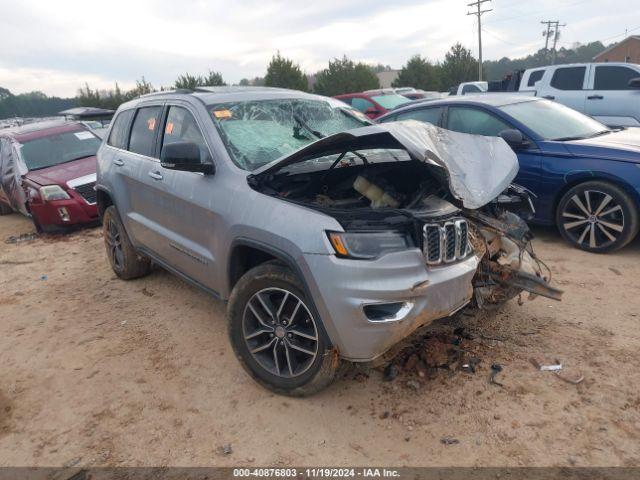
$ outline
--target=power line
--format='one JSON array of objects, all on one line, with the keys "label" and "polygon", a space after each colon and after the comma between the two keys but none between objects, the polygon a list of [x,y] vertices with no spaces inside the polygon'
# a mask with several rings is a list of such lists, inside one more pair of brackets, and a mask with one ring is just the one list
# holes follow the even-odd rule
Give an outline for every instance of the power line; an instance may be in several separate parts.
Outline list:
[{"label": "power line", "polygon": [[[485,23],[490,24],[526,17],[528,17],[539,16],[537,15],[548,13],[544,11],[537,11],[529,13],[508,17],[501,17],[493,18],[489,21]],[[560,10],[566,9],[584,3],[588,2],[593,0],[581,0],[568,5],[561,5],[554,9],[554,12]]]},{"label": "power line", "polygon": [[481,10],[481,5],[484,3],[491,1],[492,0],[476,0],[476,2],[470,3],[467,5],[470,7],[477,7],[477,12],[468,12],[467,15],[477,15],[478,31],[479,60],[478,63],[478,80],[481,81],[482,79],[482,33],[481,18],[482,14],[493,10],[491,9]]},{"label": "power line", "polygon": [[481,29],[486,33],[500,41],[506,44],[518,47],[524,47],[524,45],[514,43],[505,39],[494,32],[493,32],[485,27]]},{"label": "power line", "polygon": [[612,39],[617,38],[621,36],[625,36],[625,38],[628,34],[629,33],[634,31],[640,29],[640,26],[639,26],[629,29],[626,30],[625,33],[615,35],[602,39],[600,39],[601,42]]}]

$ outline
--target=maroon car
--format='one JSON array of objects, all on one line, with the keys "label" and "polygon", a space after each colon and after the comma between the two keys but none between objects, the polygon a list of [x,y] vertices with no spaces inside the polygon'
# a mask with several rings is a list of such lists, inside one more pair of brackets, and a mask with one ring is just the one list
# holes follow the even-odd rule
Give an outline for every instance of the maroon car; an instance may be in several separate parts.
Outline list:
[{"label": "maroon car", "polygon": [[38,232],[53,232],[69,227],[98,221],[95,186],[96,178],[96,153],[102,141],[86,127],[78,122],[40,122],[19,127],[0,130],[0,215],[15,211],[31,216]]},{"label": "maroon car", "polygon": [[382,90],[373,90],[360,93],[354,93],[339,95],[333,97],[350,105],[364,114],[372,120],[403,104],[410,102],[411,100],[392,91]]}]

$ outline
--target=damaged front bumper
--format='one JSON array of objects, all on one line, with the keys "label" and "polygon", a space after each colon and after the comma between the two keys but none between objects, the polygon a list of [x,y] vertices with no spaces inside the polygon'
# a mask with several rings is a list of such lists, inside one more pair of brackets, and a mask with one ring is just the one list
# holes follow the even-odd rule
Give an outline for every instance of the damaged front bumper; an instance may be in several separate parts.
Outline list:
[{"label": "damaged front bumper", "polygon": [[366,261],[340,258],[332,255],[304,255],[303,264],[314,276],[313,297],[330,339],[343,358],[353,361],[372,361],[418,328],[435,320],[450,316],[470,303],[476,307],[501,304],[527,291],[530,298],[540,295],[559,301],[563,292],[549,285],[550,271],[535,255],[531,246],[531,234],[525,222],[512,213],[504,212],[494,217],[478,211],[468,211],[464,213],[469,225],[469,240],[474,252],[462,260],[436,265],[428,265],[423,251],[416,249],[391,253],[372,261]]},{"label": "damaged front bumper", "polygon": [[478,271],[474,283],[474,297],[476,305],[481,308],[486,305],[500,304],[518,295],[523,291],[529,292],[530,299],[541,296],[560,301],[563,291],[550,285],[551,271],[535,254],[531,243],[532,235],[526,223],[518,216],[505,210],[493,217],[478,211],[469,211],[465,214],[471,220],[470,241],[480,261]]},{"label": "damaged front bumper", "polygon": [[423,253],[418,249],[387,254],[374,261],[365,261],[343,259],[330,255],[304,255],[304,264],[314,275],[313,296],[327,332],[343,358],[353,361],[370,361],[383,354],[392,346],[407,336],[419,327],[437,319],[449,316],[468,304],[473,298],[472,282],[478,267],[478,259],[474,254],[457,263],[433,267],[426,267]]}]

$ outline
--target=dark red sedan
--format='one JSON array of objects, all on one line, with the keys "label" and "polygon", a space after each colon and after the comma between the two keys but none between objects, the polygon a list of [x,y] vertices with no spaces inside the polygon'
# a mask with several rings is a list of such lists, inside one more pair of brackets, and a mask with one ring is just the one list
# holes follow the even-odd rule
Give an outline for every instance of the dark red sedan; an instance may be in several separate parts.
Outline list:
[{"label": "dark red sedan", "polygon": [[95,155],[102,141],[86,127],[78,122],[40,122],[19,127],[0,130],[0,215],[15,211],[31,216],[38,232],[51,232],[63,230],[67,227],[97,222],[98,218],[95,189],[97,164]]},{"label": "dark red sedan", "polygon": [[360,93],[354,93],[339,95],[333,97],[348,104],[365,114],[369,119],[374,119],[405,103],[409,103],[411,100],[390,90],[379,89],[381,90],[373,90]]}]

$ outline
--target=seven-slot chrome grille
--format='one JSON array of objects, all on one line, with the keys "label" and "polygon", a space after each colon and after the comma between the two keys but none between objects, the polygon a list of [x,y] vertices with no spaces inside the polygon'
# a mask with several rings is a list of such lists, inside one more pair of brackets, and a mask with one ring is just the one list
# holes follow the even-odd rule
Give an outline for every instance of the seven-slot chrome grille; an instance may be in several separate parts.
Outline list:
[{"label": "seven-slot chrome grille", "polygon": [[463,219],[455,219],[442,223],[429,223],[424,225],[423,230],[424,241],[423,244],[423,250],[425,258],[427,264],[432,265],[455,262],[464,258],[468,255],[469,246],[468,235],[468,223]]}]

